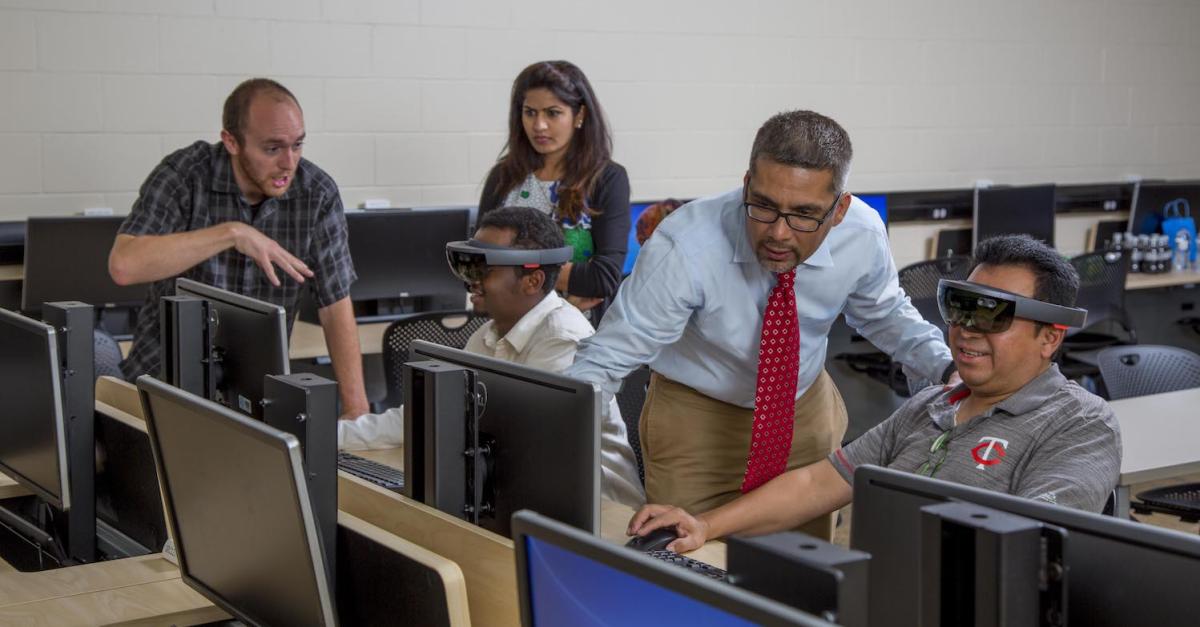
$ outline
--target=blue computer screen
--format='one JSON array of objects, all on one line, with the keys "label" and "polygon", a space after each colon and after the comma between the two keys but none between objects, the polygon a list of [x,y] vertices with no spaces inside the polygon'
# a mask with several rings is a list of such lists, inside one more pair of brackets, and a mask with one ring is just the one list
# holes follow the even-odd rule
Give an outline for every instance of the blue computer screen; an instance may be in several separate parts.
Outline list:
[{"label": "blue computer screen", "polygon": [[638,203],[630,205],[630,220],[631,220],[627,243],[627,253],[623,270],[623,276],[628,275],[631,273],[638,254],[640,250],[640,245],[637,239],[637,226],[638,220],[643,212],[654,203]]},{"label": "blue computer screen", "polygon": [[751,625],[755,624],[706,604],[604,564],[579,555],[530,536],[525,536],[532,621],[535,627],[564,625],[583,626],[619,626],[639,624],[670,625]]},{"label": "blue computer screen", "polygon": [[887,204],[887,196],[883,194],[869,194],[865,195],[859,194],[855,194],[855,196],[872,207],[877,211],[885,225],[888,225]]}]

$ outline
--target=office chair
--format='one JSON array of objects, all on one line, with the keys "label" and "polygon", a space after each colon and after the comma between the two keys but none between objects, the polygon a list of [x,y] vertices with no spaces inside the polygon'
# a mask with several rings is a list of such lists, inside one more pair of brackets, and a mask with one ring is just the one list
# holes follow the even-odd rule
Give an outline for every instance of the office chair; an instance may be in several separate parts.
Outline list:
[{"label": "office chair", "polygon": [[[937,288],[940,279],[964,280],[970,272],[971,258],[963,254],[914,263],[898,271],[898,281],[921,316],[939,328],[945,338],[946,328],[937,306]],[[848,367],[888,386],[896,395],[906,398],[929,382],[910,382],[898,362],[894,362],[889,356],[879,351],[864,353],[843,353],[836,355],[835,359],[845,361]]]},{"label": "office chair", "polygon": [[1200,355],[1178,347],[1153,345],[1114,346],[1100,351],[1098,357],[1099,370],[1108,390],[1110,400],[1115,400],[1200,387]]},{"label": "office chair", "polygon": [[954,255],[947,257],[918,262],[907,266],[898,271],[899,283],[909,297],[913,304],[925,319],[937,326],[945,334],[946,328],[938,308],[937,299],[938,284],[941,279],[966,280],[971,268],[971,257],[964,255]]},{"label": "office chair", "polygon": [[648,366],[642,366],[627,375],[623,381],[621,389],[616,395],[617,404],[627,428],[628,441],[635,454],[639,478],[644,483],[644,468],[639,429],[640,416],[645,400],[651,372]]},{"label": "office chair", "polygon": [[101,376],[110,376],[121,380],[125,379],[120,367],[122,356],[118,343],[111,335],[101,328],[94,328],[93,334],[94,362],[94,376],[97,380]]},{"label": "office chair", "polygon": [[[1071,263],[1079,274],[1080,284],[1076,306],[1088,309],[1087,326],[1082,329],[1073,329],[1068,332],[1057,361],[1065,377],[1076,379],[1100,375],[1097,359],[1100,351],[1107,347],[1137,343],[1136,332],[1125,307],[1125,284],[1130,261],[1128,251],[1097,251],[1072,258]],[[1115,326],[1123,330],[1122,334],[1103,333],[1094,329],[1107,329]]]},{"label": "office chair", "polygon": [[[1162,393],[1200,387],[1200,356],[1187,350],[1168,346],[1139,345],[1106,348],[1099,352],[1098,360],[1100,373],[1105,382],[1111,400]],[[1168,486],[1145,491],[1136,495],[1137,501],[1131,502],[1131,508],[1138,513],[1160,512],[1180,517],[1184,522],[1200,522],[1200,482]]]},{"label": "office chair", "polygon": [[404,399],[402,380],[404,364],[409,361],[409,346],[413,340],[419,339],[455,348],[463,348],[472,334],[490,318],[468,311],[453,311],[418,314],[392,322],[385,331],[382,340],[382,354],[387,394],[383,405],[388,408],[401,406]]}]

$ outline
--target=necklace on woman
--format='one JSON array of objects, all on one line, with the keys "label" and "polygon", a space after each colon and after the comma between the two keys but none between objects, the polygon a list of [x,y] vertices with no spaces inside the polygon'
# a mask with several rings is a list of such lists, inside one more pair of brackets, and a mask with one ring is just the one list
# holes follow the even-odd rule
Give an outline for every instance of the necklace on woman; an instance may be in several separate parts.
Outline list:
[{"label": "necklace on woman", "polygon": [[516,195],[519,199],[509,198],[510,202],[516,200],[516,204],[535,207],[553,216],[557,207],[557,200],[555,190],[558,181],[543,182],[531,173],[525,181]]}]

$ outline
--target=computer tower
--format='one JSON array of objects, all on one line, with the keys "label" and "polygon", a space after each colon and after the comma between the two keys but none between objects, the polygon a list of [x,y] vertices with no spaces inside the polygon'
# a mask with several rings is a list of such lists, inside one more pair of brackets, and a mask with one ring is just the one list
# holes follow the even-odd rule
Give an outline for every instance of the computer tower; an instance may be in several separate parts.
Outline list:
[{"label": "computer tower", "polygon": [[337,382],[309,373],[299,373],[286,375],[267,375],[264,380],[264,423],[295,436],[301,444],[305,476],[311,503],[328,564],[336,564],[335,552],[337,532]]}]

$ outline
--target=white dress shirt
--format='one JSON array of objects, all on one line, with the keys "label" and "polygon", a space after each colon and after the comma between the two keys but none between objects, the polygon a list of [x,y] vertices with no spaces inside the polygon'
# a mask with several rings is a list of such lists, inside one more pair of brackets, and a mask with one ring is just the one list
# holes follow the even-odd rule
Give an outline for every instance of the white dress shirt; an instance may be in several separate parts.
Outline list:
[{"label": "white dress shirt", "polygon": [[[592,326],[579,310],[562,299],[553,290],[515,324],[505,336],[499,337],[493,321],[488,321],[472,334],[464,349],[470,352],[556,373],[562,372],[573,362],[578,342],[594,333]],[[644,492],[638,478],[635,458],[627,438],[626,429],[614,397],[608,396],[607,410],[601,417],[601,445],[602,497],[636,507],[645,501]],[[367,414],[350,421],[338,421],[338,445],[340,449],[351,450],[399,447],[403,442],[403,407],[396,407],[379,414]]]},{"label": "white dress shirt", "polygon": [[[663,220],[641,250],[633,270],[620,289],[596,334],[582,341],[574,365],[563,374],[598,384],[614,394],[627,374],[644,363],[671,380],[690,386],[709,397],[745,408],[753,408],[762,315],[777,278],[759,263],[747,234],[742,187],[729,192],[688,203]],[[831,229],[821,246],[796,269],[794,286],[800,330],[800,363],[796,396],[802,395],[824,368],[829,330],[839,314],[844,313],[848,323],[875,345],[926,379],[939,381],[952,359],[939,329],[922,318],[899,286],[883,223],[873,208],[854,197],[843,221]]]}]

